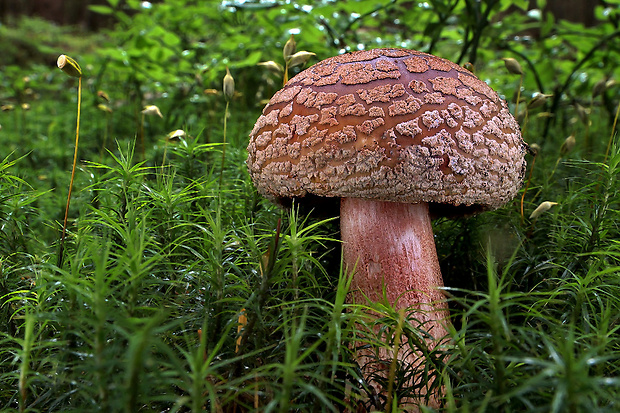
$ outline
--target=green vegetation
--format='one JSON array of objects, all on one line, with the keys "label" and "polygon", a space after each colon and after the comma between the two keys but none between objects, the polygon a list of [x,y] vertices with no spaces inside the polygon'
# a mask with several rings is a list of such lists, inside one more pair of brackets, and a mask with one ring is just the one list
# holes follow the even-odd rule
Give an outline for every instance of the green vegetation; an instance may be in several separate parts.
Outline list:
[{"label": "green vegetation", "polygon": [[[420,374],[433,374],[444,395],[444,411],[538,411],[545,412],[616,411],[620,410],[620,184],[620,148],[616,134],[620,93],[620,0],[608,0],[596,9],[598,25],[591,27],[559,20],[539,10],[524,12],[527,1],[434,0],[422,3],[393,0],[359,1],[229,1],[221,2],[111,0],[92,10],[114,17],[115,25],[102,33],[84,33],[25,18],[0,25],[0,106],[0,368],[0,407],[8,411],[206,411],[219,412],[354,411],[358,402],[369,410],[398,411],[363,384],[351,349],[362,333],[370,347],[408,345],[427,354],[426,362],[413,368]],[[285,67],[281,51],[292,33],[311,63],[346,50],[380,47],[407,47],[436,54],[461,64],[472,63],[478,76],[507,98],[521,123],[525,140],[531,145],[526,183],[519,197],[503,209],[464,219],[435,221],[437,245],[454,321],[450,344],[430,351],[417,324],[378,302],[371,306],[381,317],[367,320],[364,308],[345,303],[348,278],[341,270],[337,220],[297,206],[283,211],[255,193],[245,166],[247,136],[265,101],[282,86],[283,75],[257,63],[271,60]],[[77,82],[55,67],[55,58],[64,53],[78,60],[83,72],[79,153],[62,261],[59,250],[74,151]],[[386,384],[394,401],[417,390],[403,386],[406,371],[395,369]],[[221,92],[227,68],[234,79],[233,91]],[[508,67],[504,58],[516,59],[524,75]],[[162,117],[142,111],[155,104]],[[529,216],[545,200],[546,211]],[[289,67],[291,77],[303,67]]]}]

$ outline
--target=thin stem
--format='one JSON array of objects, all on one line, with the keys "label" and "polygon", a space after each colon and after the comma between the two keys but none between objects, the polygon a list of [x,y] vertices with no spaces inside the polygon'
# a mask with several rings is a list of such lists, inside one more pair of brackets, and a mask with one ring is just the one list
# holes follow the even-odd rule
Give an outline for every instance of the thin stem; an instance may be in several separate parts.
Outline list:
[{"label": "thin stem", "polygon": [[164,150],[161,168],[162,177],[163,176],[165,169],[166,158],[167,154],[167,150],[170,138],[166,137]]},{"label": "thin stem", "polygon": [[590,126],[591,124],[590,117],[592,113],[593,107],[593,102],[594,98],[592,94],[590,96],[589,107],[589,111],[587,114],[587,119],[585,125],[584,143],[585,155],[587,157],[589,156],[591,152],[590,131]]},{"label": "thin stem", "polygon": [[520,81],[519,83],[517,96],[515,106],[515,112],[514,116],[518,118],[518,111],[520,100],[521,90],[523,82],[523,78],[524,76],[522,73],[520,76]]},{"label": "thin stem", "polygon": [[106,117],[103,142],[102,145],[100,153],[100,163],[103,163],[103,157],[106,149],[110,126],[110,117],[109,113],[106,113]]},{"label": "thin stem", "polygon": [[24,336],[22,344],[20,371],[18,384],[19,392],[19,413],[27,412],[28,384],[28,377],[30,374],[30,368],[29,368],[32,357],[32,349],[34,342],[34,316],[29,313],[31,312],[26,312],[24,327]]},{"label": "thin stem", "polygon": [[524,200],[528,190],[531,181],[535,163],[537,156],[536,154],[535,154],[532,161],[528,178],[520,201],[520,205],[521,221],[524,222]]},{"label": "thin stem", "polygon": [[141,116],[140,131],[140,139],[142,156],[142,160],[146,160],[145,154],[145,150],[144,133],[144,129],[145,115],[143,112]]},{"label": "thin stem", "polygon": [[613,140],[614,134],[617,124],[618,118],[620,114],[620,101],[619,103],[616,112],[614,120],[611,131],[610,138],[608,142],[608,143],[605,154],[604,163],[608,162],[607,161],[611,145]]},{"label": "thin stem", "polygon": [[76,167],[78,150],[79,135],[81,110],[82,88],[82,77],[78,77],[78,92],[77,115],[76,135],[73,162],[70,182],[68,192],[68,193],[63,224],[63,228],[60,243],[60,247],[58,257],[58,268],[62,267],[64,256],[64,242],[65,240],[69,209]]},{"label": "thin stem", "polygon": [[222,151],[222,159],[220,177],[220,188],[221,186],[223,181],[223,177],[225,164],[226,148],[227,128],[227,121],[229,110],[229,100],[227,100],[225,110],[223,130],[223,137],[222,144],[223,142]]},{"label": "thin stem", "polygon": [[557,160],[551,173],[549,176],[549,178],[553,177],[554,174],[562,158],[562,156],[560,155]]},{"label": "thin stem", "polygon": [[283,86],[285,86],[289,79],[288,73],[289,69],[289,59],[286,59],[285,63],[285,67],[283,77]]}]

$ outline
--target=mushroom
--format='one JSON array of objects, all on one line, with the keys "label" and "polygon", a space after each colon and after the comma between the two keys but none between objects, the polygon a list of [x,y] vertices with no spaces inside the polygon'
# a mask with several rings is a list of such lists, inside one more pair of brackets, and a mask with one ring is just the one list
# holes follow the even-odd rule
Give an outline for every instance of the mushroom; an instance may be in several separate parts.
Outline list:
[{"label": "mushroom", "polygon": [[[250,134],[247,164],[253,181],[260,193],[281,203],[294,198],[339,198],[342,245],[345,269],[355,271],[351,289],[351,301],[358,303],[387,299],[396,309],[415,309],[415,315],[436,341],[446,336],[447,304],[440,289],[443,285],[431,224],[431,216],[467,214],[499,208],[514,197],[521,184],[525,168],[525,148],[517,122],[510,113],[505,102],[486,84],[469,71],[447,60],[417,51],[401,49],[375,49],[344,54],[324,60],[298,74],[270,99]],[[399,354],[397,358],[406,363],[416,363],[412,355]]]}]

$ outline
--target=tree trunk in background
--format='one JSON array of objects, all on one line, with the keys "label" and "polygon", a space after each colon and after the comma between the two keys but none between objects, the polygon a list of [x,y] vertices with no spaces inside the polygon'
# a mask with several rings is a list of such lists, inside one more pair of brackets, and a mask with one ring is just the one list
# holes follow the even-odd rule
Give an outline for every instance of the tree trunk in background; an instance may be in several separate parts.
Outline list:
[{"label": "tree trunk in background", "polygon": [[[604,1],[598,0],[548,0],[544,10],[553,14],[556,19],[560,19],[578,23],[582,23],[586,26],[591,26],[596,24],[594,13],[595,6],[604,4]],[[530,0],[530,7],[536,7],[536,1]]]},{"label": "tree trunk in background", "polygon": [[88,8],[91,5],[108,5],[107,0],[0,0],[0,20],[5,21],[8,16],[17,17],[22,15],[35,16],[63,25],[77,25],[89,30],[96,30],[100,28],[108,26],[112,20],[106,16],[90,12]]}]

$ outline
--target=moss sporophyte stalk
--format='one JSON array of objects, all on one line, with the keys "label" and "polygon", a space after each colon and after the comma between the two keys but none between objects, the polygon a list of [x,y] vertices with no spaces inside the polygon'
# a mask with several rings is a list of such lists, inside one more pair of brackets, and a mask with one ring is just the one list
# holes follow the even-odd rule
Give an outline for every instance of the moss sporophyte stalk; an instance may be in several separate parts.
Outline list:
[{"label": "moss sporophyte stalk", "polygon": [[80,66],[75,59],[72,58],[63,54],[58,57],[57,61],[57,65],[63,72],[72,77],[78,78],[78,90],[77,113],[77,119],[74,154],[71,175],[68,192],[64,216],[57,262],[57,266],[61,269],[64,259],[64,249],[69,209],[76,167],[78,151],[80,125],[82,90],[82,71]]},{"label": "moss sporophyte stalk", "polygon": [[220,175],[220,185],[222,184],[225,165],[227,138],[227,124],[229,113],[229,108],[230,102],[234,96],[235,88],[235,83],[234,79],[231,74],[228,66],[226,66],[226,73],[222,81],[223,85],[222,89],[226,102],[224,114],[223,126],[222,147],[222,155]]},{"label": "moss sporophyte stalk", "polygon": [[289,60],[291,55],[295,53],[296,49],[296,42],[292,33],[289,39],[288,39],[283,48],[283,56],[285,63],[283,82],[283,84],[287,84],[288,78]]},{"label": "moss sporophyte stalk", "polygon": [[141,116],[140,129],[139,131],[141,148],[142,155],[142,159],[145,160],[146,156],[146,149],[144,135],[145,135],[144,128],[145,120],[145,116],[149,116],[158,117],[163,119],[163,115],[160,110],[158,106],[154,105],[146,105],[141,112]]}]

